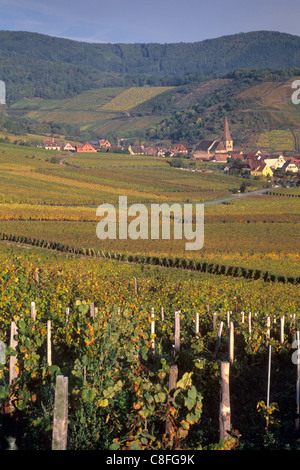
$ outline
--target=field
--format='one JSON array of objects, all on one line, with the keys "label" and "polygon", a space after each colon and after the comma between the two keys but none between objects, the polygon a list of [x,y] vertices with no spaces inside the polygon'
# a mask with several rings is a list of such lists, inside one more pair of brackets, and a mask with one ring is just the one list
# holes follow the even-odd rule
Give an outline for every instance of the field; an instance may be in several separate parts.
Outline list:
[{"label": "field", "polygon": [[[300,226],[298,188],[271,188],[271,195],[235,196],[244,181],[250,191],[265,188],[265,181],[223,175],[217,168],[212,174],[171,168],[168,159],[112,154],[69,156],[43,150],[0,143],[0,339],[6,346],[5,360],[0,366],[0,449],[8,448],[8,433],[14,437],[16,446],[21,449],[51,449],[56,377],[61,374],[68,378],[69,390],[68,450],[99,450],[242,449],[299,449],[299,430],[295,428],[297,367],[292,361],[292,344],[299,327],[299,232]],[[151,203],[204,203],[204,245],[201,250],[186,252],[184,240],[109,240],[99,240],[96,235],[97,218],[96,209],[102,202],[117,204],[119,195],[128,195],[128,203],[144,203],[149,210]],[[230,360],[230,389],[232,434],[221,440],[219,432],[220,365],[229,360],[230,320],[234,326],[234,358]],[[9,385],[9,365],[13,352],[9,345],[12,320],[17,324],[17,378]],[[174,401],[170,400],[168,383],[174,365],[178,371]],[[272,355],[271,396],[267,405],[268,354],[270,344]],[[175,312],[180,312],[179,350],[175,324]],[[47,344],[49,320],[51,324],[51,362]],[[285,320],[284,339],[279,333],[283,316]],[[32,317],[31,302],[35,302],[36,317]],[[215,204],[210,203],[227,197],[226,202]],[[199,333],[197,327],[196,312],[199,319]],[[92,316],[91,303],[96,309]]]}]

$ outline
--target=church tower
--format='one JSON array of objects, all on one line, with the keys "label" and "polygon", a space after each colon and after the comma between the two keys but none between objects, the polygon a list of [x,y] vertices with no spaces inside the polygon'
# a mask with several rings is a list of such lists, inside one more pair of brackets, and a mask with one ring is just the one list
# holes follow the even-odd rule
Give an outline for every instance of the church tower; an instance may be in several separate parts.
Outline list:
[{"label": "church tower", "polygon": [[225,123],[224,132],[222,137],[222,141],[226,150],[226,152],[233,151],[233,141],[230,134],[228,122],[227,117],[225,119]]}]

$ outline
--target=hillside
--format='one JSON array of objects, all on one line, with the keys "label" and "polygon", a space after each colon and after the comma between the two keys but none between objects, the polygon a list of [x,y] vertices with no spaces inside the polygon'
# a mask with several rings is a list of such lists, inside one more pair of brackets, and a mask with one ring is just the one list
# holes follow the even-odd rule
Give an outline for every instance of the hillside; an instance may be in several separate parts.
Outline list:
[{"label": "hillside", "polygon": [[93,44],[80,42],[33,33],[0,31],[1,58],[13,58],[30,56],[33,60],[46,60],[57,63],[65,63],[92,68],[104,72],[108,72],[132,74],[154,74],[178,76],[186,73],[205,72],[225,73],[241,68],[250,68],[271,67],[276,68],[295,67],[300,65],[300,37],[278,32],[262,31],[230,35],[194,43],[153,44]]},{"label": "hillside", "polygon": [[261,145],[272,148],[273,137],[267,134],[272,131],[287,131],[293,134],[286,139],[289,144],[288,150],[298,150],[300,126],[299,108],[291,103],[291,84],[300,74],[300,37],[266,31],[238,34],[196,43],[163,44],[90,44],[33,33],[0,31],[0,78],[5,78],[8,108],[0,117],[0,130],[15,133],[59,134],[79,140],[87,140],[104,136],[116,142],[117,137],[137,139],[198,142],[201,138],[213,138],[221,133],[224,116],[228,115],[236,145]]},{"label": "hillside", "polygon": [[275,150],[299,150],[300,118],[300,107],[291,103],[291,83],[300,76],[300,69],[277,70],[263,69],[255,71],[237,71],[218,78],[209,78],[179,86],[106,87],[90,89],[69,98],[56,99],[26,98],[17,101],[8,107],[6,118],[2,117],[2,128],[13,129],[21,126],[23,132],[32,132],[32,128],[36,127],[36,133],[56,133],[83,140],[97,138],[104,136],[114,141],[117,137],[155,141],[169,140],[175,142],[182,141],[193,143],[203,138],[213,138],[219,136],[223,129],[224,115],[229,117],[231,130],[236,146],[245,146],[267,148]]},{"label": "hillside", "polygon": [[154,44],[92,44],[48,36],[36,33],[22,32],[0,31],[0,76],[6,81],[9,104],[23,96],[35,96],[47,98],[65,97],[82,91],[101,86],[120,86],[133,81],[137,82],[136,74],[151,75],[153,85],[154,77],[182,77],[187,74],[225,74],[238,69],[300,67],[300,37],[278,32],[262,31],[236,34],[194,43]]}]

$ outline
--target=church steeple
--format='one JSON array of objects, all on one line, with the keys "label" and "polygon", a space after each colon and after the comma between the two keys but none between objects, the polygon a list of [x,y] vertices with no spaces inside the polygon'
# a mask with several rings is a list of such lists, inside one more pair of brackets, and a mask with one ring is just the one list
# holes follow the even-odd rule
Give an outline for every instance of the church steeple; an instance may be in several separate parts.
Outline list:
[{"label": "church steeple", "polygon": [[233,141],[230,134],[228,122],[227,117],[225,117],[225,124],[224,131],[222,139],[222,141],[225,147],[226,151],[232,151],[233,149]]}]

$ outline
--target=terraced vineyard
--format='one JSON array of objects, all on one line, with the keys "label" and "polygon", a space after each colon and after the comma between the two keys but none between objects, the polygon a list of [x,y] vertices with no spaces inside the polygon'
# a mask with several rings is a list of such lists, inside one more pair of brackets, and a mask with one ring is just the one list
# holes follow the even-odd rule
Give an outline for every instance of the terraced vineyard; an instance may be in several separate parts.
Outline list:
[{"label": "terraced vineyard", "polygon": [[295,144],[295,140],[292,131],[276,130],[260,134],[257,144],[258,147],[264,149],[270,149],[273,151],[287,151],[296,150]]},{"label": "terraced vineyard", "polygon": [[131,117],[129,112],[134,108],[156,97],[173,89],[173,87],[116,87],[112,88],[108,87],[86,91],[74,97],[60,100],[26,99],[20,100],[12,104],[8,112],[14,115],[21,115],[25,118],[33,119],[39,122],[49,122],[66,123],[79,126],[81,130],[88,130],[98,132],[103,135],[113,131],[127,132],[146,128],[154,124],[161,119],[161,115]]}]

